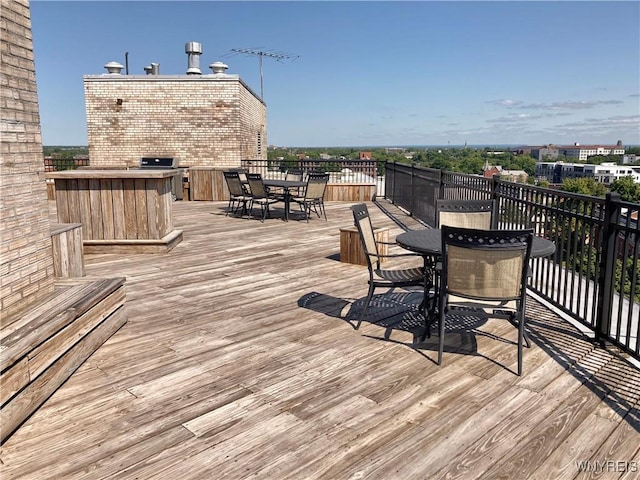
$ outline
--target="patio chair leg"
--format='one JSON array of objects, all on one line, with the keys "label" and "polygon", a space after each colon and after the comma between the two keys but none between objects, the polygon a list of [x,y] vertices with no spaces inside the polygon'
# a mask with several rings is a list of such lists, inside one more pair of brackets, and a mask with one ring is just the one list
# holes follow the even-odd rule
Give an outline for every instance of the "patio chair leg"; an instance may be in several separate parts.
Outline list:
[{"label": "patio chair leg", "polygon": [[524,320],[524,316],[522,313],[520,316],[518,330],[518,369],[517,373],[520,377],[522,374],[523,352],[523,341],[525,337]]},{"label": "patio chair leg", "polygon": [[[519,328],[519,323],[516,317],[517,317],[516,313],[512,313],[509,319],[509,322],[513,324],[516,328]],[[526,332],[525,330],[523,336],[524,342],[527,348],[531,348],[531,343]]]},{"label": "patio chair leg", "polygon": [[357,324],[354,330],[358,330],[360,327],[367,309],[372,298],[374,291],[375,287],[370,283],[366,302],[364,307],[360,315],[360,317]]},{"label": "patio chair leg", "polygon": [[438,353],[438,357],[437,364],[440,365],[442,364],[442,359],[444,347],[445,323],[445,316],[444,312],[441,312],[439,318],[439,338]]}]

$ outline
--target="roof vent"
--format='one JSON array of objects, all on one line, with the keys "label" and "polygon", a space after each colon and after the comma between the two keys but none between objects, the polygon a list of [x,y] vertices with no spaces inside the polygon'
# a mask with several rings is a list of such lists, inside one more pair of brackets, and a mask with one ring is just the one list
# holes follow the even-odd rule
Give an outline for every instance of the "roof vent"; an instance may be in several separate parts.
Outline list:
[{"label": "roof vent", "polygon": [[225,72],[228,68],[228,66],[222,62],[218,61],[209,65],[209,67],[213,72],[213,74],[224,74]]},{"label": "roof vent", "polygon": [[202,47],[201,43],[195,42],[189,42],[185,44],[185,52],[188,56],[188,68],[186,72],[189,75],[200,75],[201,73],[199,62],[200,62],[200,56],[202,53]]},{"label": "roof vent", "polygon": [[121,70],[125,67],[117,62],[113,61],[104,65],[104,68],[106,68],[108,72],[108,74],[119,75],[121,74]]},{"label": "roof vent", "polygon": [[148,66],[145,66],[144,69],[147,75],[159,75],[159,64],[157,63],[152,63]]}]

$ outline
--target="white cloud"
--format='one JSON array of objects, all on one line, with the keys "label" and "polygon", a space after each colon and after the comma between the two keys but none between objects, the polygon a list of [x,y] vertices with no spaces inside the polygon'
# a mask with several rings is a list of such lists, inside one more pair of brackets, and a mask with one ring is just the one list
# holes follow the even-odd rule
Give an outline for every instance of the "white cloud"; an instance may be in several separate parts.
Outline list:
[{"label": "white cloud", "polygon": [[610,105],[623,104],[624,102],[617,100],[603,100],[599,101],[569,101],[545,103],[535,103],[521,106],[518,108],[529,109],[540,109],[563,110],[578,110],[594,108],[599,105]]},{"label": "white cloud", "polygon": [[504,99],[500,99],[496,100],[493,100],[485,102],[488,104],[492,104],[507,107],[514,107],[519,105],[523,103],[523,102],[518,100]]}]

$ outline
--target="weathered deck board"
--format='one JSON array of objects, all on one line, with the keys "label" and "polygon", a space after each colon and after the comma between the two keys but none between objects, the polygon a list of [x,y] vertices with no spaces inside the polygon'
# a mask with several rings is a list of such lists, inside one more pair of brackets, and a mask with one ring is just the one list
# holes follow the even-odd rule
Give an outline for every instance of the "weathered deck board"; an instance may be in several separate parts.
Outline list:
[{"label": "weathered deck board", "polygon": [[[339,228],[353,224],[347,204],[328,203],[328,220],[283,221],[277,204],[269,221],[225,217],[226,202],[175,202],[173,224],[184,231],[183,243],[163,255],[86,255],[87,278],[104,274],[126,276],[128,323],[115,334],[3,445],[0,458],[3,478],[157,478],[372,479],[481,478],[588,478],[576,466],[579,461],[637,462],[640,454],[640,372],[614,353],[593,347],[573,327],[533,300],[528,303],[530,349],[525,348],[523,377],[512,374],[516,364],[515,328],[497,319],[463,319],[470,329],[447,334],[443,366],[436,366],[437,335],[413,349],[413,331],[420,326],[406,310],[420,301],[420,291],[379,292],[359,332],[352,328],[366,294],[366,267],[339,262]],[[389,227],[392,240],[402,229],[370,203],[374,224]],[[599,472],[598,478],[635,478],[623,472]],[[400,221],[416,227],[415,220],[403,216]],[[386,203],[385,210],[401,213]]]}]

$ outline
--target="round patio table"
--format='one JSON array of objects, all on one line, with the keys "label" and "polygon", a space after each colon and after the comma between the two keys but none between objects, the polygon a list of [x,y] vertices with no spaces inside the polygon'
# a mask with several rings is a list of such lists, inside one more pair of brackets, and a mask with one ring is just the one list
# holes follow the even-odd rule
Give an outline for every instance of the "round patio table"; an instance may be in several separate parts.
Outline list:
[{"label": "round patio table", "polygon": [[291,195],[290,190],[303,187],[305,187],[307,182],[295,180],[273,179],[263,179],[264,185],[268,187],[282,188],[284,192],[285,214],[285,220],[288,221],[289,217],[289,211],[290,207]]},{"label": "round patio table", "polygon": [[[442,246],[441,233],[441,229],[432,229],[416,230],[403,233],[396,237],[396,242],[405,249],[431,257],[440,255]],[[538,258],[550,256],[555,253],[556,245],[551,241],[542,237],[534,236],[532,244],[531,255],[532,258]]]}]

